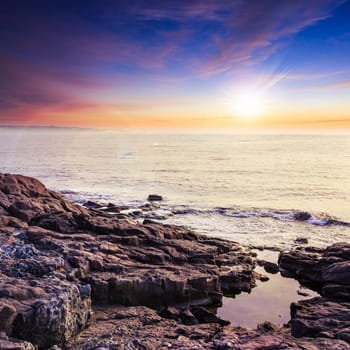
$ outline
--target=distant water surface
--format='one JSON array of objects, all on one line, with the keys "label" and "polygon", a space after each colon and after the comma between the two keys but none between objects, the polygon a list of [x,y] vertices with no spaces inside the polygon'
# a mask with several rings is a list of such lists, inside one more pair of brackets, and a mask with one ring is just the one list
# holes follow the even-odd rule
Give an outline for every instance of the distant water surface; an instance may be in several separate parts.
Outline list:
[{"label": "distant water surface", "polygon": [[[88,199],[136,206],[144,202],[150,193],[162,194],[165,199],[160,210],[171,215],[177,207],[177,214],[169,217],[165,222],[189,225],[201,232],[250,244],[285,247],[299,237],[306,237],[314,244],[322,245],[341,240],[348,240],[350,228],[347,224],[350,220],[350,134],[308,135],[271,135],[151,133],[122,132],[45,128],[0,128],[0,171],[34,176],[42,181],[49,187],[63,192],[71,200],[82,202]],[[292,219],[294,211],[308,211],[313,215],[308,221],[298,222]]]}]

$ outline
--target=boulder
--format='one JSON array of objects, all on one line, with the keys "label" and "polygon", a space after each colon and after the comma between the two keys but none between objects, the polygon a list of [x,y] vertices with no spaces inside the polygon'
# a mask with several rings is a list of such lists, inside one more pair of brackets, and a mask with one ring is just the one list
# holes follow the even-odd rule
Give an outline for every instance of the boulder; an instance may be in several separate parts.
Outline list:
[{"label": "boulder", "polygon": [[191,309],[191,313],[195,316],[199,323],[217,323],[223,326],[226,325],[230,324],[230,322],[222,319],[212,313],[206,309],[202,307],[195,307]]},{"label": "boulder", "polygon": [[313,216],[309,213],[304,211],[298,211],[293,214],[293,218],[298,221],[304,221],[308,220]]},{"label": "boulder", "polygon": [[164,198],[160,195],[156,194],[150,194],[147,199],[152,202],[153,201],[162,201],[163,199]]},{"label": "boulder", "polygon": [[262,265],[264,269],[267,273],[275,274],[279,272],[279,268],[277,264],[267,261],[263,260],[259,260],[258,263],[261,267]]}]

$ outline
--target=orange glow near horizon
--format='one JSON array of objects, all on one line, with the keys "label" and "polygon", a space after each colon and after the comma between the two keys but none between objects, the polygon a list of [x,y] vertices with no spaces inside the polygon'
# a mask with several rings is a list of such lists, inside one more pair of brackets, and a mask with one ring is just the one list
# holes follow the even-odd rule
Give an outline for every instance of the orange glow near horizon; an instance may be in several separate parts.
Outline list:
[{"label": "orange glow near horizon", "polygon": [[120,129],[211,129],[230,129],[234,130],[257,129],[276,129],[280,128],[293,129],[315,129],[350,130],[350,117],[346,110],[333,112],[332,117],[330,119],[328,111],[310,110],[304,110],[284,111],[279,108],[273,110],[265,111],[259,116],[243,118],[241,114],[235,113],[225,106],[219,111],[214,111],[219,108],[216,104],[212,109],[208,108],[200,113],[193,111],[173,111],[166,112],[161,109],[160,110],[152,109],[143,113],[139,111],[120,112],[109,108],[87,109],[70,111],[56,112],[45,111],[28,116],[25,123],[8,122],[4,125],[35,126],[81,127],[85,128]]},{"label": "orange glow near horizon", "polygon": [[[112,129],[167,129],[171,128],[178,129],[230,129],[234,130],[259,129],[276,129],[280,128],[293,129],[315,129],[350,130],[350,116],[347,106],[325,106],[321,108],[316,106],[312,108],[308,105],[294,104],[270,93],[262,95],[242,89],[243,97],[238,92],[227,94],[221,99],[217,98],[203,99],[197,98],[193,100],[183,98],[163,100],[163,101],[152,100],[135,103],[84,103],[42,107],[31,110],[26,106],[19,110],[16,115],[7,117],[3,125],[78,127]],[[25,123],[21,118],[22,113],[26,113]]]}]

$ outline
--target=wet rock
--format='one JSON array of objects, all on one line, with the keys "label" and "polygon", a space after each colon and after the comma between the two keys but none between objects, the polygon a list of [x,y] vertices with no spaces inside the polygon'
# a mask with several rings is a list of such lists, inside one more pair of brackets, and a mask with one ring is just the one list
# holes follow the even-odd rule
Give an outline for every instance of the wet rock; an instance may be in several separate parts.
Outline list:
[{"label": "wet rock", "polygon": [[308,244],[308,240],[307,238],[299,237],[297,238],[296,238],[294,242],[297,244],[301,245],[304,244]]},{"label": "wet rock", "polygon": [[100,208],[103,206],[98,203],[93,201],[91,201],[90,200],[85,202],[84,201],[83,206],[89,209],[95,209]]},{"label": "wet rock", "polygon": [[269,281],[269,277],[265,275],[261,275],[259,279],[260,279],[261,282],[265,282]]},{"label": "wet rock", "polygon": [[297,289],[297,294],[303,296],[310,296],[310,293],[307,292],[300,289],[298,291]]},{"label": "wet rock", "polygon": [[277,264],[267,261],[263,260],[259,260],[258,263],[259,265],[264,267],[264,270],[268,273],[275,274],[279,272],[279,268]]},{"label": "wet rock", "polygon": [[249,291],[255,287],[256,283],[255,278],[256,276],[253,269],[247,267],[256,260],[254,260],[249,252],[241,247],[237,246],[230,248],[237,251],[230,252],[226,254],[223,254],[215,259],[216,263],[219,264],[220,268],[219,274],[222,291],[225,293],[236,293],[239,291]]},{"label": "wet rock", "polygon": [[163,317],[167,319],[178,320],[180,319],[181,310],[177,308],[173,307],[168,307],[166,308],[160,312],[160,315]]},{"label": "wet rock", "polygon": [[182,311],[180,315],[180,318],[183,324],[186,325],[196,325],[199,323],[197,319],[192,313],[189,309],[185,309],[187,310]]},{"label": "wet rock", "polygon": [[261,333],[278,332],[279,331],[279,327],[272,323],[268,321],[266,321],[257,325],[257,330],[260,334]]},{"label": "wet rock", "polygon": [[160,195],[155,194],[152,194],[148,195],[148,201],[162,201],[163,199],[164,198]]},{"label": "wet rock", "polygon": [[312,217],[310,213],[302,211],[301,211],[294,213],[293,218],[296,220],[300,221],[304,221],[308,220]]},{"label": "wet rock", "polygon": [[[188,271],[183,270],[183,275],[174,274],[174,272],[170,272],[162,271],[157,273],[159,277],[152,277],[153,272],[149,270],[143,270],[144,276],[139,275],[135,273],[135,275],[128,275],[127,271],[114,278],[109,278],[108,283],[108,302],[117,304],[128,305],[144,305],[153,307],[158,309],[165,305],[187,305],[198,304],[205,305],[216,304],[217,300],[221,300],[221,295],[218,283],[216,277],[202,277],[199,273],[198,277],[192,277],[188,276]],[[91,281],[92,289],[95,289],[94,281]]]},{"label": "wet rock", "polygon": [[223,326],[226,325],[230,324],[230,322],[222,319],[210,312],[206,309],[202,307],[196,307],[191,309],[191,313],[195,316],[199,323],[217,323]]}]

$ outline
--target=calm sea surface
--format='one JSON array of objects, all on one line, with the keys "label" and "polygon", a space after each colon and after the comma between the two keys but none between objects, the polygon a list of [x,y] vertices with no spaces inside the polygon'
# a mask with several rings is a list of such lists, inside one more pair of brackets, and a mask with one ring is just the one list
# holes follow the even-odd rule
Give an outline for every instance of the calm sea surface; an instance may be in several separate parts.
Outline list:
[{"label": "calm sea surface", "polygon": [[[276,135],[206,134],[142,133],[60,129],[50,129],[0,128],[0,171],[34,176],[44,182],[48,187],[61,191],[71,200],[82,202],[88,199],[136,206],[142,204],[150,193],[157,193],[165,198],[159,211],[168,217],[165,222],[189,225],[201,232],[254,245],[276,246],[281,248],[290,246],[297,237],[307,237],[311,244],[322,245],[350,239],[350,134],[316,135]],[[300,222],[292,219],[296,211],[309,211],[313,216],[307,221]]]}]

